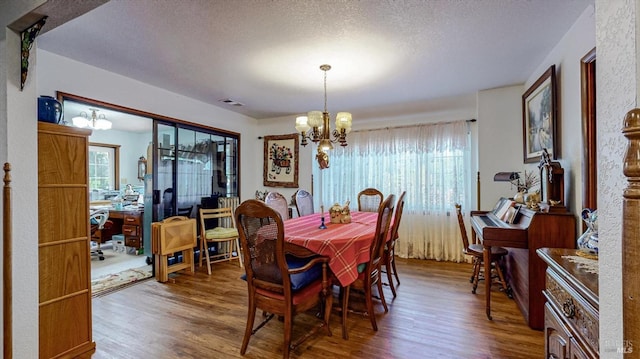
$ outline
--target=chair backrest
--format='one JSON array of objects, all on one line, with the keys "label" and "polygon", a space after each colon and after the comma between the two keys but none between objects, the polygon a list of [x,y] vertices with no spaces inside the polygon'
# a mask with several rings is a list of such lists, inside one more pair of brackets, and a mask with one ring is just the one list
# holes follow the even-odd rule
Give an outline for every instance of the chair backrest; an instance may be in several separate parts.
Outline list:
[{"label": "chair backrest", "polygon": [[461,236],[464,248],[464,251],[467,252],[469,247],[469,242],[462,212],[461,205],[457,203],[455,205],[457,215],[458,223],[460,228]]},{"label": "chair backrest", "polygon": [[224,208],[220,208],[208,209],[201,208],[199,209],[200,225],[200,230],[201,238],[206,238],[205,234],[206,230],[211,229],[211,225],[206,226],[213,221],[209,221],[213,219],[217,219],[218,224],[217,225],[218,227],[231,228],[236,228],[235,220],[233,214],[232,209],[228,207]]},{"label": "chair backrest", "polygon": [[370,248],[370,260],[367,264],[365,271],[370,272],[379,265],[384,252],[384,245],[389,235],[390,224],[394,208],[394,203],[395,195],[390,195],[380,204],[377,218],[375,234],[373,241]]},{"label": "chair backrest", "polygon": [[241,251],[244,257],[245,268],[250,294],[253,288],[259,288],[284,294],[286,298],[291,296],[291,282],[288,272],[288,267],[285,260],[284,247],[284,227],[281,215],[273,208],[261,201],[253,199],[243,202],[236,210],[235,218],[238,225],[238,230],[240,238]]},{"label": "chair backrest", "polygon": [[390,232],[389,240],[392,241],[390,244],[392,246],[398,238],[398,230],[403,212],[403,207],[404,209],[406,191],[403,191],[398,200],[395,206]]},{"label": "chair backrest", "polygon": [[283,220],[289,219],[288,210],[288,202],[286,198],[281,194],[277,192],[269,192],[265,198],[265,203],[270,207],[276,210],[281,216]]},{"label": "chair backrest", "polygon": [[[232,213],[236,213],[235,212],[240,203],[239,197],[235,196],[231,197],[219,197],[218,200],[218,207],[221,208],[230,208],[232,209]],[[226,218],[221,220],[221,226],[226,227],[230,227],[231,225],[230,221],[231,219]],[[233,214],[232,217],[233,219]]]},{"label": "chair backrest", "polygon": [[96,230],[97,229],[102,230],[109,217],[109,210],[107,209],[99,209],[90,213],[89,217],[92,225],[97,226]]},{"label": "chair backrest", "polygon": [[314,213],[313,198],[311,194],[307,191],[303,189],[299,189],[295,195],[295,202],[297,211],[299,217],[309,215]]},{"label": "chair backrest", "polygon": [[193,209],[193,205],[190,205],[192,206],[178,208],[177,213],[178,216],[183,216],[190,217]]},{"label": "chair backrest", "polygon": [[383,202],[383,194],[378,190],[374,188],[367,188],[358,193],[358,210],[366,212],[377,212],[381,203]]}]

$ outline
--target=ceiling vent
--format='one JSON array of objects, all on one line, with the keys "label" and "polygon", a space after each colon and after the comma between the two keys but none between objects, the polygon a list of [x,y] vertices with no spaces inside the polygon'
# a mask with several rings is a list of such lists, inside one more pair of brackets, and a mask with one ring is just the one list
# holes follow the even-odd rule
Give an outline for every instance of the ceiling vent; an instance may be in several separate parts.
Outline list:
[{"label": "ceiling vent", "polygon": [[234,106],[243,106],[243,104],[234,100],[230,99],[223,99],[218,101],[221,102],[227,105]]}]

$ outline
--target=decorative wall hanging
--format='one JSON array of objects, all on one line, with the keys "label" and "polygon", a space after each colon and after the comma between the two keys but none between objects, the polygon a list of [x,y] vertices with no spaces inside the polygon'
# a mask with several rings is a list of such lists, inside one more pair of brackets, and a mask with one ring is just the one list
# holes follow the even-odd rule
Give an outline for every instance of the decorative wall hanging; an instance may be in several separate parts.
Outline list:
[{"label": "decorative wall hanging", "polygon": [[264,186],[273,187],[281,187],[298,188],[298,146],[299,136],[296,134],[288,135],[264,136],[264,153],[263,182]]},{"label": "decorative wall hanging", "polygon": [[556,160],[558,149],[557,122],[557,95],[555,71],[555,65],[552,65],[524,94],[522,98],[523,106],[523,137],[524,163],[538,162],[541,158],[544,149],[546,149],[551,157]]},{"label": "decorative wall hanging", "polygon": [[44,16],[38,21],[32,25],[28,28],[21,32],[21,85],[20,87],[22,91],[23,89],[27,78],[29,62],[29,57],[30,51],[37,36],[46,22],[47,16]]}]

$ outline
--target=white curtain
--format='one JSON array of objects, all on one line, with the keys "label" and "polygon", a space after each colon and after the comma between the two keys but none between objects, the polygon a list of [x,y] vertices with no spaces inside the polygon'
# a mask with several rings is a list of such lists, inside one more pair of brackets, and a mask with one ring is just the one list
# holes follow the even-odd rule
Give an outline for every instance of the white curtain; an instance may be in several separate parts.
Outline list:
[{"label": "white curtain", "polygon": [[403,190],[407,192],[404,212],[399,230],[400,239],[396,246],[396,253],[401,257],[455,261],[464,261],[461,239],[454,206],[456,202],[462,204],[463,208],[470,208],[470,191],[473,180],[470,168],[470,137],[467,121],[452,122],[354,132],[348,135],[348,147],[337,146],[329,152],[330,167],[320,172],[318,165],[314,166],[314,178],[318,178],[321,187],[319,200],[328,209],[335,201],[341,204],[350,199],[352,208],[357,209],[357,193],[367,187],[377,188],[386,195],[395,194],[397,199]]}]

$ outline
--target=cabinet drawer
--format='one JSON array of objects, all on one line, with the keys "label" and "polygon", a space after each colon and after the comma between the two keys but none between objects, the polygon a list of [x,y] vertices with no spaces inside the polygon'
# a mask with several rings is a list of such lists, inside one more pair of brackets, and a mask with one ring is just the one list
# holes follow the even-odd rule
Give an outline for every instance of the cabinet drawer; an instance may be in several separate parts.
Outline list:
[{"label": "cabinet drawer", "polygon": [[132,247],[137,249],[141,247],[141,243],[140,238],[134,237],[125,237],[125,245],[128,247]]},{"label": "cabinet drawer", "polygon": [[141,225],[141,218],[140,214],[137,213],[133,214],[129,214],[129,213],[124,215],[123,220],[123,224],[128,225]]},{"label": "cabinet drawer", "polygon": [[123,225],[122,228],[122,233],[126,236],[139,236],[138,230],[139,232],[139,226],[131,225]]},{"label": "cabinet drawer", "polygon": [[571,287],[561,278],[554,272],[548,271],[546,275],[546,296],[549,301],[549,305],[560,315],[574,333],[581,333],[581,339],[585,341],[584,345],[589,347],[594,353],[599,353],[599,319],[598,312]]},{"label": "cabinet drawer", "polygon": [[565,359],[569,358],[569,349],[571,341],[570,340],[571,336],[567,328],[562,323],[562,321],[552,307],[547,303],[545,306],[545,343],[547,358],[552,358]]}]

